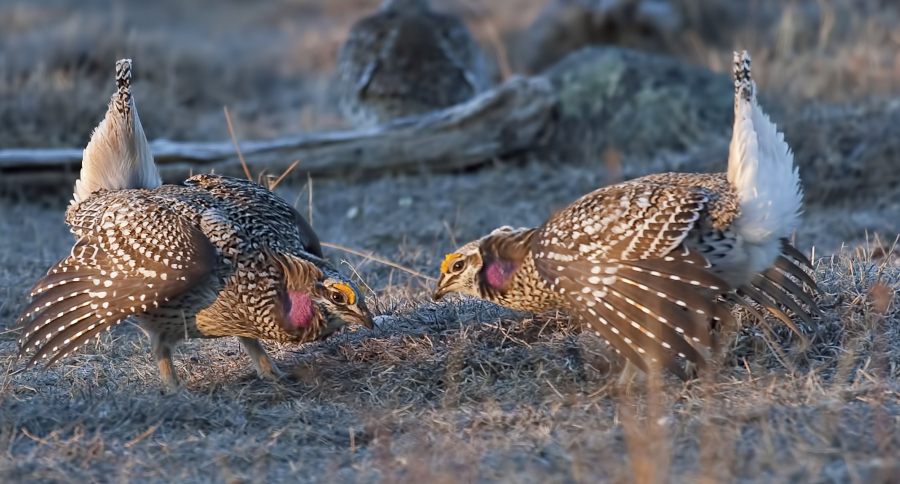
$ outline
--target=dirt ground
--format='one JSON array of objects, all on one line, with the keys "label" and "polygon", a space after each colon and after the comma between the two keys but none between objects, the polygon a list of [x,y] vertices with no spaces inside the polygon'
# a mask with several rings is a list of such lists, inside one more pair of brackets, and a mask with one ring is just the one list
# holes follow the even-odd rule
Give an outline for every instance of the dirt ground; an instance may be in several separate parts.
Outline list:
[{"label": "dirt ground", "polygon": [[[900,229],[900,194],[888,193],[808,207],[795,240],[814,259],[825,315],[816,328],[803,327],[808,345],[777,321],[759,326],[738,310],[741,328],[726,335],[723,359],[709,379],[685,384],[669,376],[650,380],[647,388],[626,396],[612,388],[622,363],[598,337],[573,331],[564,315],[525,315],[466,298],[434,305],[427,296],[444,253],[500,225],[533,226],[580,195],[611,181],[602,156],[576,163],[527,155],[474,170],[448,174],[397,174],[366,178],[353,175],[277,186],[277,193],[309,217],[323,241],[379,256],[419,275],[336,249],[325,249],[346,274],[357,273],[382,324],[374,330],[348,329],[326,341],[299,346],[267,345],[289,378],[277,383],[259,381],[236,339],[193,340],[181,345],[175,361],[186,388],[175,396],[161,397],[147,337],[137,326],[125,324],[49,370],[27,369],[16,358],[14,323],[30,287],[74,242],[62,219],[71,192],[48,193],[39,200],[0,199],[0,405],[0,482],[438,482],[641,482],[900,482],[900,316],[895,293],[900,284],[900,265],[892,244]],[[111,67],[117,57],[132,56],[136,65],[135,96],[147,136],[185,140],[220,140],[229,138],[222,107],[228,106],[240,139],[263,139],[292,133],[345,127],[328,87],[336,53],[352,22],[377,6],[378,1],[344,0],[145,2],[49,0],[43,3],[0,2],[0,147],[82,147],[105,110],[112,88]],[[891,2],[794,2],[765,29],[751,22],[726,40],[699,32],[672,53],[722,72],[733,46],[747,46],[762,67],[761,88],[809,105],[836,103],[845,108],[900,99],[900,31],[883,26],[898,14]],[[492,25],[511,54],[544,3],[540,1],[434,1],[439,8],[464,16],[493,62],[498,51],[485,26]],[[808,3],[854,13],[803,27]],[[728,139],[712,139],[688,153],[657,156],[700,156],[719,151]]]}]

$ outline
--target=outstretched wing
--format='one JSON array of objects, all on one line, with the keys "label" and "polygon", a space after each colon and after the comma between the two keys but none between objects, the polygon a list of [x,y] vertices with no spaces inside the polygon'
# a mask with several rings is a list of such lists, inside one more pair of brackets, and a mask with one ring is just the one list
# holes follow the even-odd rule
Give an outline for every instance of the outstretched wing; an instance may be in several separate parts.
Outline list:
[{"label": "outstretched wing", "polygon": [[675,358],[683,357],[702,367],[706,361],[693,344],[716,345],[709,326],[711,319],[729,319],[731,314],[716,301],[716,296],[732,290],[725,282],[707,270],[709,265],[702,256],[685,248],[682,243],[705,208],[708,199],[702,192],[684,188],[646,183],[631,183],[601,189],[586,196],[550,219],[532,241],[536,267],[547,284],[564,296],[579,319],[589,324],[618,351],[641,368],[646,369],[646,360],[658,362],[680,377],[688,377]]},{"label": "outstretched wing", "polygon": [[646,370],[645,358],[664,366],[684,380],[688,377],[675,358],[682,357],[702,367],[706,364],[703,355],[695,348],[694,343],[715,348],[716,342],[710,327],[710,319],[726,321],[731,318],[730,312],[715,301],[716,295],[726,293],[729,289],[726,283],[706,270],[703,259],[685,249],[669,258],[639,261],[600,262],[581,260],[565,264],[556,264],[546,260],[536,261],[536,268],[552,289],[562,293],[578,318],[591,326],[618,351],[641,368]]},{"label": "outstretched wing", "polygon": [[146,312],[199,283],[209,276],[216,261],[216,249],[198,227],[139,191],[125,190],[113,192],[102,192],[86,200],[72,219],[73,230],[79,238],[70,255],[51,268],[46,275],[35,284],[29,295],[33,298],[19,319],[25,328],[18,341],[21,355],[31,350],[36,351],[28,365],[48,359],[47,366],[68,355],[76,348],[104,329],[113,327],[131,315]]}]

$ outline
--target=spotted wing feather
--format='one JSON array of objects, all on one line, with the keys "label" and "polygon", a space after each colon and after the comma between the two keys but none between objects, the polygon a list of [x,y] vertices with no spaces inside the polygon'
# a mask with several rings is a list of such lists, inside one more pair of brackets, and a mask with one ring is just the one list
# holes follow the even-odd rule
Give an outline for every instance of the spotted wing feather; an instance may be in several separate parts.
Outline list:
[{"label": "spotted wing feather", "polygon": [[587,259],[624,260],[654,259],[664,257],[681,244],[699,218],[709,200],[703,192],[687,188],[650,183],[627,183],[603,188],[583,197],[549,219],[542,228],[541,240],[536,249],[550,259],[564,260],[554,255],[564,252],[574,257]]},{"label": "spotted wing feather", "polygon": [[33,300],[18,320],[25,326],[19,341],[20,355],[34,349],[30,364],[48,359],[48,366],[71,353],[77,347],[102,330],[116,325],[131,315],[148,311],[189,289],[209,276],[216,261],[216,250],[200,229],[138,191],[119,192],[115,202],[101,194],[84,202],[85,208],[74,216],[73,231],[80,237],[70,255],[57,264],[36,284],[31,293]]},{"label": "spotted wing feather", "polygon": [[[654,360],[682,378],[688,378],[675,358],[683,357],[701,367],[705,365],[703,357],[688,340],[715,348],[716,342],[709,325],[711,320],[730,317],[729,313],[718,310],[714,301],[715,294],[727,291],[727,285],[711,273],[700,270],[691,277],[681,276],[676,281],[661,275],[646,281],[641,277],[649,273],[663,274],[653,268],[689,271],[696,268],[690,263],[658,259],[642,261],[640,270],[623,261],[610,264],[601,264],[583,260],[561,265],[556,265],[543,261],[536,262],[537,269],[554,290],[561,291],[581,320],[589,324],[627,358],[630,354]],[[645,368],[645,362],[630,359],[641,367]]]},{"label": "spotted wing feather", "polygon": [[318,236],[306,220],[298,211],[269,189],[247,180],[212,174],[200,174],[185,180],[184,185],[193,188],[192,195],[196,196],[201,190],[213,198],[213,204],[209,207],[228,214],[224,218],[233,225],[247,228],[253,232],[245,235],[270,241],[276,251],[290,252],[305,251],[320,259],[324,258]]},{"label": "spotted wing feather", "polygon": [[708,199],[701,191],[649,183],[631,183],[605,188],[587,195],[547,221],[532,240],[536,269],[551,288],[563,294],[580,319],[590,324],[622,354],[641,368],[646,368],[645,358],[659,363],[680,377],[688,377],[675,358],[683,357],[702,367],[706,362],[690,342],[715,345],[709,326],[710,320],[730,317],[715,304],[716,296],[730,291],[729,285],[708,271],[708,262],[698,254],[687,250],[682,244],[705,208]]}]

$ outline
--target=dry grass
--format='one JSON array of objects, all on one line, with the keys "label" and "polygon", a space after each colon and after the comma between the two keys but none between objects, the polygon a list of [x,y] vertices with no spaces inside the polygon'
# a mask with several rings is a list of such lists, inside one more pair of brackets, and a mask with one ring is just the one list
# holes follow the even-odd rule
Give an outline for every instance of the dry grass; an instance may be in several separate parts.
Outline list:
[{"label": "dry grass", "polygon": [[[388,482],[632,482],[719,482],[736,479],[746,482],[873,482],[896,471],[900,434],[897,379],[900,375],[900,316],[894,293],[900,285],[900,272],[880,250],[852,250],[816,261],[826,317],[807,348],[784,326],[773,322],[770,338],[755,324],[727,336],[726,355],[713,380],[683,385],[668,375],[655,392],[625,397],[610,387],[622,364],[598,338],[573,331],[566,320],[549,314],[534,318],[466,299],[437,306],[427,301],[427,284],[412,275],[351,256],[352,267],[371,288],[370,306],[385,316],[378,330],[345,331],[324,343],[269,346],[292,378],[276,384],[258,381],[237,342],[229,339],[190,342],[181,346],[177,361],[187,390],[169,399],[159,396],[156,370],[147,353],[148,338],[135,327],[123,326],[48,372],[25,370],[14,359],[14,332],[0,334],[1,366],[13,370],[0,385],[0,479],[48,481],[206,482],[359,481]],[[569,196],[562,181],[586,175],[532,166],[473,174],[395,178],[365,182],[317,181],[313,206],[323,237],[383,254],[390,259],[432,273],[442,252],[486,226],[543,218],[537,209]],[[48,207],[4,202],[0,222],[12,245],[0,258],[0,325],[8,327],[26,302],[25,291],[47,266],[67,252],[71,242],[61,221],[64,199],[47,201]],[[507,211],[453,219],[454,213],[473,213],[468,204],[501,174],[508,182],[525,186]],[[303,187],[279,185],[282,197],[306,201]],[[347,219],[347,205],[357,206],[364,216]],[[425,196],[438,190],[453,194],[448,201]],[[388,222],[380,213],[403,214]]]},{"label": "dry grass", "polygon": [[[702,41],[699,31],[694,34],[689,57],[719,72],[730,72],[727,49],[740,48],[754,53],[754,65],[761,66],[757,80],[762,89],[783,93],[786,98],[827,100],[843,102],[875,95],[892,95],[900,92],[900,35],[896,28],[900,13],[896,6],[886,2],[842,0],[813,0],[788,2],[748,2],[749,21],[732,31],[729,45],[715,45]],[[706,22],[716,22],[712,17]]]},{"label": "dry grass", "polygon": [[[723,360],[709,380],[683,384],[669,376],[629,396],[612,389],[622,362],[595,336],[575,332],[563,316],[519,314],[467,299],[431,304],[427,280],[359,255],[331,251],[334,261],[363,281],[383,325],[375,330],[345,331],[328,340],[299,347],[269,345],[289,379],[276,383],[258,381],[236,340],[194,340],[180,346],[176,361],[186,391],[161,398],[146,336],[133,325],[122,326],[49,371],[26,370],[16,361],[13,325],[32,283],[72,246],[62,219],[69,193],[49,193],[41,200],[0,200],[0,414],[0,482],[642,482],[895,482],[900,470],[900,310],[897,303],[900,269],[894,240],[900,205],[884,196],[875,207],[810,207],[796,238],[806,252],[814,244],[826,316],[815,329],[805,327],[809,346],[780,324],[746,325],[726,334]],[[232,1],[151,8],[102,2],[36,7],[20,3],[0,5],[0,146],[83,146],[113,88],[107,70],[117,56],[133,56],[142,81],[134,86],[147,133],[188,140],[228,138],[223,106],[228,106],[239,140],[342,125],[324,87],[344,33],[352,21],[378,1],[299,1],[260,5]],[[305,185],[278,184],[277,192],[311,218],[322,239],[432,275],[445,252],[500,225],[535,225],[577,196],[611,180],[597,167],[528,160],[465,173],[315,180]],[[880,27],[895,11],[889,4],[877,11],[868,3],[850,15],[838,14],[831,29],[785,27],[790,12],[777,10],[771,31],[750,25],[732,29],[724,41],[702,40],[679,54],[721,70],[732,44],[751,47],[765,86],[794,96],[844,100],[897,92],[897,38]],[[445,1],[437,5],[464,14],[485,46],[491,45],[484,21],[508,42],[536,16],[542,2]],[[821,0],[839,11],[851,2]]]},{"label": "dry grass", "polygon": [[[45,374],[13,364],[12,333],[1,336],[0,354],[13,373],[4,381],[0,415],[1,473],[5,480],[167,482],[318,480],[408,482],[436,479],[440,482],[631,482],[717,482],[734,479],[750,482],[846,482],[884,482],[897,471],[900,434],[897,378],[900,373],[900,313],[893,294],[900,285],[900,270],[846,254],[818,261],[817,274],[826,293],[818,336],[804,349],[789,331],[778,326],[771,342],[753,325],[730,335],[725,359],[711,380],[683,385],[668,376],[655,392],[623,397],[610,390],[621,363],[598,338],[573,332],[567,322],[550,315],[531,319],[471,299],[436,306],[419,295],[398,297],[403,287],[382,292],[378,311],[389,316],[378,330],[346,331],[328,341],[297,348],[274,346],[274,354],[293,377],[276,385],[256,380],[244,355],[233,340],[194,341],[182,346],[179,371],[189,390],[168,398],[158,396],[156,370],[146,352],[147,338],[134,328],[122,328]],[[4,259],[4,278],[32,280],[41,269]],[[2,312],[8,321],[25,300],[18,294]]]}]

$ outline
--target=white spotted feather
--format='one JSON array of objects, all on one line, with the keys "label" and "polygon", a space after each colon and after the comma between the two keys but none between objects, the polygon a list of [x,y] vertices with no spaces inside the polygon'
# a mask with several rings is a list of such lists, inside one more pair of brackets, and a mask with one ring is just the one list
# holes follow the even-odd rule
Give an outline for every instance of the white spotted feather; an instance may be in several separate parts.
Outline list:
[{"label": "white spotted feather", "polygon": [[96,333],[115,326],[129,316],[151,310],[198,284],[206,284],[216,260],[216,249],[198,228],[147,196],[134,191],[127,199],[114,203],[118,194],[112,192],[92,197],[85,202],[84,215],[73,220],[73,229],[79,238],[70,255],[48,271],[31,292],[32,301],[19,319],[20,323],[29,321],[18,342],[22,350],[35,349],[31,363],[49,359],[48,365],[66,356]]},{"label": "white spotted feather", "polygon": [[714,299],[731,290],[727,283],[709,272],[709,262],[683,246],[684,240],[696,225],[709,200],[701,191],[679,187],[636,182],[605,187],[588,194],[553,216],[545,223],[532,243],[536,269],[552,291],[559,293],[580,321],[590,325],[618,351],[640,368],[646,369],[648,363],[660,363],[681,378],[689,378],[675,358],[685,358],[701,367],[706,364],[700,346],[715,346],[715,339],[709,329],[710,319],[729,319],[730,315]]}]

